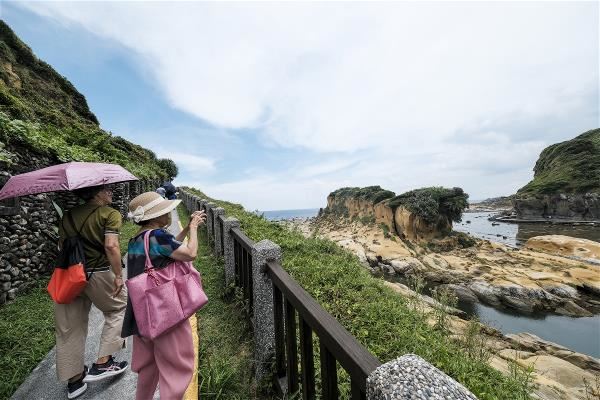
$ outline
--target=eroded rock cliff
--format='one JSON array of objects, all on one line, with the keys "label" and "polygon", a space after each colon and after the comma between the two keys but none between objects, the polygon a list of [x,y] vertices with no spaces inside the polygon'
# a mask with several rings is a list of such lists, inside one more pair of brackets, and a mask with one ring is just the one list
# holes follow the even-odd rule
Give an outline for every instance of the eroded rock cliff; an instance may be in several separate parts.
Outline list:
[{"label": "eroded rock cliff", "polygon": [[331,193],[327,199],[327,206],[323,211],[322,216],[332,215],[337,218],[345,218],[384,226],[390,231],[402,238],[419,241],[446,237],[452,229],[452,221],[459,221],[463,210],[467,207],[467,196],[462,189],[458,188],[449,189],[437,187],[418,189],[397,196],[392,192],[376,186],[361,188],[342,188]]}]

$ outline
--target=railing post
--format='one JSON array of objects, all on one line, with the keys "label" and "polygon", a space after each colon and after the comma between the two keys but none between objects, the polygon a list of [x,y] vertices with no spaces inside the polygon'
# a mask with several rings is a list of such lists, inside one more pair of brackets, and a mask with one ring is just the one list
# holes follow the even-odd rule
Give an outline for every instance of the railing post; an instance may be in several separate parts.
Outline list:
[{"label": "railing post", "polygon": [[222,234],[221,229],[221,225],[219,222],[219,216],[223,215],[224,217],[225,213],[225,209],[221,207],[217,207],[213,209],[214,219],[214,239],[215,237],[214,254],[217,256],[221,256],[223,250],[222,247],[221,236]]},{"label": "railing post", "polygon": [[209,201],[208,199],[199,199],[198,203],[200,207],[201,210],[202,208],[202,207],[206,205]]},{"label": "railing post", "polygon": [[234,228],[240,228],[240,222],[235,218],[225,218],[223,224],[224,242],[224,254],[225,276],[225,283],[226,287],[228,287],[235,282],[235,269],[234,240],[231,231]]},{"label": "railing post", "polygon": [[413,354],[407,354],[380,366],[367,377],[366,400],[405,399],[424,398],[422,399],[437,398],[448,400],[478,400],[475,396],[462,385],[441,371],[418,356]]},{"label": "railing post", "polygon": [[183,191],[183,198],[186,208],[188,211],[191,210],[191,195],[187,192]]},{"label": "railing post", "polygon": [[272,260],[281,263],[281,247],[267,239],[254,244],[252,248],[253,304],[254,309],[253,316],[256,367],[255,374],[256,382],[260,382],[266,379],[272,379],[272,373],[270,363],[274,360],[275,338],[275,330],[273,306],[273,284],[269,275],[264,272],[265,265],[268,260]]},{"label": "railing post", "polygon": [[212,241],[213,247],[214,250],[214,243],[215,239],[213,227],[214,227],[214,214],[213,210],[218,207],[217,206],[216,204],[211,202],[207,202],[206,205],[207,212],[206,210],[207,216],[206,223],[209,240],[210,241]]},{"label": "railing post", "polygon": [[188,194],[184,190],[181,190],[180,192],[180,196],[183,204],[187,211],[188,209],[189,211]]}]

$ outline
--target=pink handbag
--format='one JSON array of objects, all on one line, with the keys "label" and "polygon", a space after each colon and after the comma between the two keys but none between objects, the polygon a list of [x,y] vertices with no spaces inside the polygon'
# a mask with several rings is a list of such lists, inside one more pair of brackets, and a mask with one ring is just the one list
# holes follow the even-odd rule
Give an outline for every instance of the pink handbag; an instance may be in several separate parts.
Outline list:
[{"label": "pink handbag", "polygon": [[127,280],[126,283],[131,301],[135,318],[140,335],[147,338],[154,339],[178,324],[186,320],[207,303],[208,299],[203,290],[200,274],[193,266],[191,262],[174,261],[161,269],[154,269],[149,254],[149,238],[151,231],[147,231],[144,236],[144,243],[146,260],[144,273]]}]

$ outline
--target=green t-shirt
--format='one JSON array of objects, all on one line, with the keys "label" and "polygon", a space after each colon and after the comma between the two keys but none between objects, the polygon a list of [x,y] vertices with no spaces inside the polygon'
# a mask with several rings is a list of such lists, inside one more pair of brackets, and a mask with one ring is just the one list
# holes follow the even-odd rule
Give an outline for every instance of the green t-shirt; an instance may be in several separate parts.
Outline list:
[{"label": "green t-shirt", "polygon": [[86,261],[86,271],[106,270],[110,265],[104,249],[105,234],[119,234],[122,223],[122,219],[120,213],[116,210],[108,206],[99,206],[87,203],[76,207],[69,211],[72,214],[76,229],[74,231],[66,212],[59,227],[60,243],[67,237],[74,236],[79,231],[82,236],[94,245],[83,242]]}]

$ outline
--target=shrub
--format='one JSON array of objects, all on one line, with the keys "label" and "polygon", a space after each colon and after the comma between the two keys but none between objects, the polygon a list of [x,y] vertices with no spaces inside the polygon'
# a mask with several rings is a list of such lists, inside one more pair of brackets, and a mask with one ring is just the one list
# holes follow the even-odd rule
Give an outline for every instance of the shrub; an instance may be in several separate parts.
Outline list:
[{"label": "shrub", "polygon": [[394,211],[398,206],[403,206],[412,213],[418,216],[429,223],[436,223],[441,216],[447,217],[450,221],[461,222],[462,213],[468,206],[468,195],[460,188],[456,187],[451,189],[440,187],[428,187],[407,192],[391,199],[388,204]]}]

